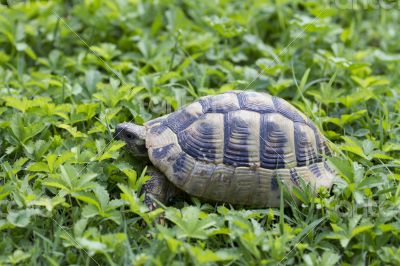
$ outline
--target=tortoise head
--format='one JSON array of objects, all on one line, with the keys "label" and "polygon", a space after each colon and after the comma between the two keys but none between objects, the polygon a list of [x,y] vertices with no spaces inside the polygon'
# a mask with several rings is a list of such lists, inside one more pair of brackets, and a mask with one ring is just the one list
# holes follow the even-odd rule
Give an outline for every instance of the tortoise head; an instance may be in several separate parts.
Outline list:
[{"label": "tortoise head", "polygon": [[146,130],[144,126],[140,126],[132,123],[121,123],[116,126],[114,134],[114,138],[124,141],[126,143],[125,148],[128,152],[132,154],[136,157],[148,157],[148,154],[145,141],[146,135]]}]

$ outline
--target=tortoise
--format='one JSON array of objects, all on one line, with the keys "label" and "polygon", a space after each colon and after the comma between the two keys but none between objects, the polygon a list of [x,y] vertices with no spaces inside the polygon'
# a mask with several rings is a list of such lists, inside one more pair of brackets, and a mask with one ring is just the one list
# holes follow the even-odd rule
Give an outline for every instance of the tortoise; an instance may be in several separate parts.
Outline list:
[{"label": "tortoise", "polygon": [[154,167],[150,172],[151,178],[143,187],[145,202],[151,209],[155,208],[151,198],[155,198],[164,204],[172,197],[181,192],[212,202],[218,202],[258,208],[279,206],[281,194],[279,187],[279,179],[289,187],[298,185],[301,179],[317,188],[322,186],[330,188],[336,175],[325,159],[331,152],[325,139],[313,122],[293,106],[283,99],[262,92],[244,91],[230,91],[217,95],[204,97],[165,116],[149,121],[142,126],[131,123],[124,123],[117,125],[114,135],[126,143],[126,149],[138,156],[148,158]]}]

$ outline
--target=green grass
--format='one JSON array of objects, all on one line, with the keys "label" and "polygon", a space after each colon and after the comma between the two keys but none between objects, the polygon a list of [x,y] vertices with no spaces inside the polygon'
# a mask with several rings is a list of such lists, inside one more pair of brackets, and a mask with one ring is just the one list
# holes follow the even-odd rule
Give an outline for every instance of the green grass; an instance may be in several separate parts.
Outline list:
[{"label": "green grass", "polygon": [[[376,265],[400,263],[400,170],[400,115],[400,64],[399,5],[388,10],[366,5],[351,10],[335,5],[335,1],[200,1],[110,1],[103,0],[71,1],[0,1],[0,107],[0,264],[38,265],[192,265],[197,264],[262,265]],[[143,164],[123,151],[123,143],[112,141],[113,127],[123,121],[144,122],[169,112],[201,96],[220,93],[232,89],[242,89],[262,91],[285,98],[310,117],[332,143],[335,157],[330,160],[341,177],[330,192],[322,191],[317,196],[308,188],[297,189],[295,196],[300,204],[278,209],[249,210],[203,203],[196,199],[148,212],[138,191],[147,178]],[[167,220],[164,225],[153,223],[162,212]]]}]

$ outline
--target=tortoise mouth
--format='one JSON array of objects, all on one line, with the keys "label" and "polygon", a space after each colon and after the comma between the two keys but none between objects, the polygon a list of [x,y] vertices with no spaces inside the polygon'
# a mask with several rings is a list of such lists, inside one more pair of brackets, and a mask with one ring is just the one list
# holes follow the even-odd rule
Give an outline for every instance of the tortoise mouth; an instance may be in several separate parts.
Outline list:
[{"label": "tortoise mouth", "polygon": [[125,142],[124,150],[135,157],[139,158],[143,158],[148,157],[148,152],[146,146],[145,139],[140,138],[138,134],[140,133],[138,130],[142,128],[133,124],[127,123],[120,123],[115,128],[114,135],[114,139],[119,140]]},{"label": "tortoise mouth", "polygon": [[122,131],[123,130],[119,129],[116,128],[113,135],[113,138],[119,140],[121,139],[121,136],[120,136],[122,132]]},{"label": "tortoise mouth", "polygon": [[124,139],[124,133],[128,127],[125,123],[121,123],[123,124],[119,124],[115,127],[114,136],[113,136],[115,139],[122,140]]}]

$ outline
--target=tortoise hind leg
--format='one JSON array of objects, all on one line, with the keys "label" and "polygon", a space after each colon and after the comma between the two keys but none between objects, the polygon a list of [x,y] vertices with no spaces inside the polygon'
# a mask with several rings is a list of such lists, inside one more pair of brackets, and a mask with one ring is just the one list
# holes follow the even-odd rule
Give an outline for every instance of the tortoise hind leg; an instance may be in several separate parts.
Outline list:
[{"label": "tortoise hind leg", "polygon": [[142,188],[141,193],[145,193],[145,197],[144,202],[148,207],[151,211],[156,209],[156,204],[151,197],[151,196],[159,201],[164,204],[167,204],[170,199],[179,196],[183,196],[184,192],[179,189],[166,178],[166,176],[157,169],[153,167],[149,167],[147,171],[148,175],[152,177],[144,184]]}]

